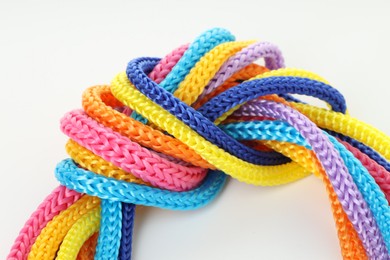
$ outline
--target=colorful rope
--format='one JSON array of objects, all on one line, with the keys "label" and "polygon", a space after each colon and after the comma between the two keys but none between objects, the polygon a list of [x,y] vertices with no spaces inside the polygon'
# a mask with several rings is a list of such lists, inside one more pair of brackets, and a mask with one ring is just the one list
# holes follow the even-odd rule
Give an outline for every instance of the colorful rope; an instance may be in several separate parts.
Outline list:
[{"label": "colorful rope", "polygon": [[61,128],[64,133],[79,144],[106,160],[126,171],[131,172],[135,176],[155,186],[172,190],[187,190],[196,187],[203,180],[206,175],[206,170],[198,167],[188,167],[177,164],[159,156],[158,154],[142,147],[137,143],[133,142],[108,128],[102,126],[95,121],[87,117],[83,111],[74,111],[65,115],[61,122]]},{"label": "colorful rope", "polygon": [[[131,259],[133,232],[136,204],[174,210],[193,210],[207,205],[221,192],[228,176],[250,184],[268,186],[286,184],[303,178],[313,173],[323,181],[330,203],[340,243],[341,256],[345,259],[390,259],[390,137],[375,128],[348,115],[345,98],[328,81],[313,73],[298,69],[284,68],[284,60],[279,49],[270,42],[236,41],[233,35],[225,29],[215,28],[200,35],[193,43],[182,45],[163,58],[138,58],[129,62],[126,71],[117,75],[110,85],[95,86],[85,90],[82,99],[83,110],[75,110],[67,113],[61,121],[61,130],[70,138],[65,147],[70,157],[57,164],[55,175],[61,185],[49,195],[27,222],[17,238],[7,259]],[[301,102],[291,94],[309,95],[323,100],[330,109],[319,108]],[[254,63],[260,58],[264,59],[265,67]]]}]

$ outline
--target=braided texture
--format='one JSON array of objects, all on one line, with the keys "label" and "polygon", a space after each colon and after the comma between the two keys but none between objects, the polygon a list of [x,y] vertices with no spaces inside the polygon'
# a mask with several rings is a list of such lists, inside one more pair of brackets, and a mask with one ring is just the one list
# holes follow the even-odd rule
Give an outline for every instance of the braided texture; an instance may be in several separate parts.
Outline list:
[{"label": "braided texture", "polygon": [[83,106],[86,113],[93,119],[116,132],[144,146],[190,163],[199,167],[213,169],[214,167],[206,161],[199,155],[190,148],[176,139],[158,130],[143,124],[112,108],[123,106],[111,93],[109,86],[96,86],[86,90],[83,95]]},{"label": "braided texture", "polygon": [[313,173],[319,176],[323,181],[327,190],[333,214],[337,228],[340,245],[344,259],[367,259],[367,257],[362,243],[359,237],[359,235],[354,228],[352,223],[344,212],[336,194],[323,168],[313,152],[307,150],[303,147],[286,142],[264,141],[268,146],[286,155],[290,156],[296,162],[306,168],[311,168]]},{"label": "braided texture", "polygon": [[[284,58],[277,45],[262,41],[235,41],[235,37],[226,29],[214,28],[199,35],[192,43],[181,45],[163,58],[136,58],[130,61],[125,70],[114,77],[110,85],[97,85],[86,89],[82,96],[82,109],[69,112],[61,119],[60,128],[69,138],[65,148],[70,158],[59,162],[55,170],[55,176],[61,185],[50,194],[31,216],[16,239],[7,259],[79,259],[131,259],[135,215],[137,205],[153,207],[169,210],[194,210],[208,205],[221,193],[228,178],[233,178],[252,185],[271,186],[286,184],[305,178],[312,173],[322,181],[328,196],[339,240],[341,257],[349,260],[390,259],[390,137],[374,127],[349,116],[344,96],[321,76],[301,69],[285,68]],[[323,109],[302,102],[290,94],[308,95],[324,101],[328,108]],[[258,59],[263,59],[265,66],[258,65]]]},{"label": "braided texture", "polygon": [[131,259],[132,251],[132,240],[135,212],[135,204],[123,203],[122,206],[122,215],[123,219],[121,239],[119,255],[119,259],[123,260],[130,259]]},{"label": "braided texture", "polygon": [[122,206],[121,202],[115,201],[106,200],[102,200],[101,206],[101,210],[102,220],[100,224],[99,235],[96,251],[96,258],[101,259],[107,259],[118,258],[121,234],[122,218]]},{"label": "braided texture", "polygon": [[130,172],[137,177],[158,187],[174,190],[187,190],[195,187],[205,178],[206,170],[196,167],[186,167],[175,163],[161,157],[157,154],[140,146],[138,143],[132,142],[128,139],[88,118],[83,111],[75,111],[67,114],[61,121],[61,128],[63,132],[79,144],[120,168]]},{"label": "braided texture", "polygon": [[76,191],[105,199],[149,206],[152,206],[166,209],[183,210],[192,210],[204,206],[212,200],[219,192],[222,188],[226,180],[226,176],[219,172],[209,173],[202,185],[197,188],[190,191],[182,192],[172,192],[160,189],[117,180],[97,175],[92,172],[87,171],[77,167],[72,160],[66,159],[57,165],[56,172],[57,179],[62,183]]},{"label": "braided texture", "polygon": [[61,245],[57,255],[56,259],[60,260],[67,259],[74,259],[77,257],[80,250],[84,243],[93,233],[97,232],[97,227],[99,227],[100,217],[100,207],[97,207],[92,210],[83,216],[78,220],[75,223],[68,232],[65,237]]},{"label": "braided texture", "polygon": [[55,256],[58,249],[63,240],[67,233],[74,223],[84,215],[100,205],[99,204],[100,200],[95,197],[84,196],[50,221],[38,236],[29,253],[28,259],[51,259]]},{"label": "braided texture", "polygon": [[198,61],[206,54],[213,49],[222,43],[232,41],[236,39],[229,31],[219,28],[215,28],[207,31],[202,34],[191,44],[177,63],[172,69],[170,73],[159,84],[168,91],[173,92],[177,89],[179,85]]},{"label": "braided texture", "polygon": [[34,243],[37,237],[40,233],[43,228],[57,215],[62,211],[66,209],[70,206],[81,197],[81,194],[74,191],[68,189],[64,186],[59,186],[46,198],[32,215],[23,228],[15,241],[10,253],[6,259],[26,259],[31,247]]},{"label": "braided texture", "polygon": [[230,42],[221,44],[213,49],[201,58],[191,70],[189,74],[185,78],[179,85],[177,90],[173,94],[183,102],[190,105],[196,100],[203,91],[207,83],[213,78],[220,68],[230,56],[236,53],[242,49],[248,46],[251,42]]},{"label": "braided texture", "polygon": [[200,100],[206,95],[211,93],[214,89],[220,85],[228,79],[235,73],[239,71],[243,68],[252,64],[252,63],[260,58],[264,58],[266,67],[272,70],[278,69],[284,67],[284,60],[278,47],[271,43],[265,42],[259,42],[251,45],[243,49],[228,59],[210,81],[207,85],[202,93],[199,97]]}]

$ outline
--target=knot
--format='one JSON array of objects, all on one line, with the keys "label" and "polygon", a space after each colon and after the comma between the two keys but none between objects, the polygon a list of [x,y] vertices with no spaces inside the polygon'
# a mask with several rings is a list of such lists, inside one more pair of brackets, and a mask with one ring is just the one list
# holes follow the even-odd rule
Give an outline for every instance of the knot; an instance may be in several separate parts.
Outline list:
[{"label": "knot", "polygon": [[[34,220],[40,218],[36,213],[17,240],[9,258],[58,259],[80,258],[93,256],[97,259],[130,259],[135,204],[174,210],[193,210],[207,205],[221,192],[228,177],[253,185],[270,186],[286,184],[303,178],[313,173],[322,180],[328,194],[339,237],[342,255],[349,259],[388,259],[390,246],[390,163],[390,138],[375,128],[347,115],[346,102],[342,94],[320,76],[302,69],[285,68],[281,51],[272,43],[260,41],[237,41],[228,30],[217,28],[204,32],[190,44],[182,45],[162,59],[145,57],[130,60],[125,71],[115,76],[110,85],[100,85],[87,88],[82,97],[83,109],[69,112],[61,119],[61,129],[70,139],[65,148],[70,157],[57,165],[55,175],[61,184],[54,194],[61,192],[61,196],[50,195],[40,208],[39,212],[51,203],[65,200],[61,209],[49,209],[43,220],[37,220],[39,229],[26,235]],[[297,95],[306,95],[322,100],[330,109],[325,109],[303,103]],[[254,62],[260,59],[264,59],[264,67]]]}]

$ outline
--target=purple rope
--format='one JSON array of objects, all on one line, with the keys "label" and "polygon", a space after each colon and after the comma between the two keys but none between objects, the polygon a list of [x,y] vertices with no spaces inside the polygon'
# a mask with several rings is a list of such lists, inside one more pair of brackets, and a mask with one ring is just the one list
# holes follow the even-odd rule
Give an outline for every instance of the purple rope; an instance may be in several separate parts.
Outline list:
[{"label": "purple rope", "polygon": [[383,239],[378,239],[376,234],[380,234],[379,229],[367,204],[362,195],[358,189],[339,154],[329,140],[318,127],[305,116],[291,108],[279,103],[265,100],[256,100],[236,111],[238,115],[262,116],[271,117],[276,119],[285,121],[298,130],[312,148],[327,174],[337,196],[344,210],[357,232],[369,256],[373,259],[380,259],[384,254],[386,247]]},{"label": "purple rope", "polygon": [[217,87],[229,78],[236,72],[257,60],[264,57],[266,67],[271,70],[278,69],[284,67],[284,60],[281,52],[277,46],[271,43],[265,42],[258,42],[248,46],[228,59],[221,67],[205,88],[201,95],[197,98],[200,100],[206,95],[210,93]]},{"label": "purple rope", "polygon": [[253,116],[251,117],[258,116],[261,112],[261,110],[260,109],[262,105],[262,101],[258,99],[254,99],[247,102],[243,105],[238,108],[232,115],[235,116],[239,117],[246,116]]}]

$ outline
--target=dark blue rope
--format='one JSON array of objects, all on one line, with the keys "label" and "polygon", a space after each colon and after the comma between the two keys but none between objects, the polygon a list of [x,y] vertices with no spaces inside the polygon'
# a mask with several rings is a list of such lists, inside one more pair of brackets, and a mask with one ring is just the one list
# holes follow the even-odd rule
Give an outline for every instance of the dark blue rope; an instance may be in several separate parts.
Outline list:
[{"label": "dark blue rope", "polygon": [[119,259],[122,260],[129,260],[131,259],[132,251],[132,239],[134,222],[135,210],[135,206],[134,204],[126,203],[122,203],[122,231],[121,242],[119,252]]},{"label": "dark blue rope", "polygon": [[206,118],[200,113],[191,107],[187,105],[175,97],[170,93],[148,78],[147,75],[154,67],[158,63],[160,59],[156,58],[139,58],[129,62],[126,72],[128,77],[132,84],[151,100],[159,105],[186,124],[207,140],[235,156],[251,163],[263,165],[276,165],[286,163],[292,160],[276,152],[267,152],[254,150],[240,143],[236,140],[225,133]]},{"label": "dark blue rope", "polygon": [[388,171],[390,171],[390,163],[385,159],[377,152],[370,147],[352,138],[333,131],[325,129],[327,132],[343,141],[347,142],[359,150],[363,153],[364,153],[373,160],[377,162],[378,164],[382,166]]},{"label": "dark blue rope", "polygon": [[210,121],[214,121],[232,108],[238,105],[243,104],[248,101],[265,95],[274,94],[279,94],[288,93],[306,95],[315,97],[325,101],[331,105],[334,111],[345,113],[346,109],[346,105],[345,100],[341,93],[327,84],[317,81],[305,78],[295,77],[271,77],[254,80],[244,82],[224,92],[213,98],[203,105],[198,111],[207,117]]},{"label": "dark blue rope", "polygon": [[255,80],[242,83],[224,92],[210,100],[197,111],[185,104],[168,92],[160,87],[154,82],[148,78],[146,73],[150,72],[160,59],[156,58],[139,58],[129,62],[126,72],[129,79],[140,91],[150,99],[168,111],[209,141],[228,152],[246,161],[256,164],[269,165],[273,165],[285,163],[291,161],[277,153],[257,151],[245,146],[226,134],[212,123],[220,116],[235,106],[264,95],[273,94],[289,93],[307,95],[313,96],[323,100],[332,105],[334,111],[345,113],[346,107],[344,97],[336,90],[324,83],[304,78],[292,77],[274,77]]}]

